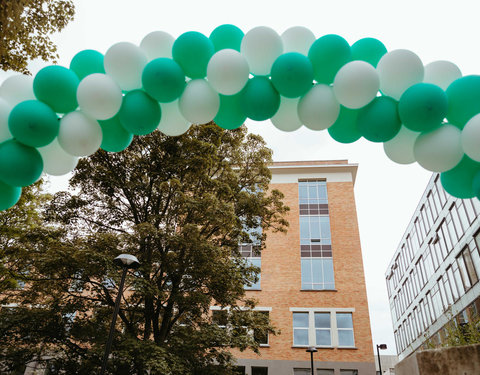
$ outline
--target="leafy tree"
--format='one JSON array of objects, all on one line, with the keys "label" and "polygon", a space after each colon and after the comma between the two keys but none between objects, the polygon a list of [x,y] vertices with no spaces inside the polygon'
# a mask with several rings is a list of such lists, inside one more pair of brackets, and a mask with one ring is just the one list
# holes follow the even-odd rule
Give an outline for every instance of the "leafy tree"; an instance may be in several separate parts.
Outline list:
[{"label": "leafy tree", "polygon": [[1,36],[0,49],[0,68],[5,71],[11,70],[29,74],[27,67],[29,60],[40,58],[46,61],[58,59],[56,46],[50,39],[51,34],[62,30],[74,17],[75,8],[72,0],[1,0],[0,5],[0,32]]},{"label": "leafy tree", "polygon": [[[10,338],[3,349],[9,356],[11,370],[18,361],[14,356],[48,362],[52,373],[88,374],[98,372],[114,304],[120,272],[111,262],[119,253],[132,253],[140,259],[141,267],[128,275],[109,367],[110,372],[116,374],[231,374],[234,368],[230,348],[258,350],[253,331],[257,334],[276,333],[265,315],[253,312],[255,301],[245,296],[244,285],[255,282],[257,268],[250,266],[239,256],[238,244],[248,242],[264,243],[266,230],[285,231],[287,224],[283,217],[288,208],[283,205],[281,192],[269,190],[271,153],[259,136],[247,135],[244,128],[228,131],[211,124],[192,127],[187,134],[173,138],[156,133],[143,137],[137,137],[126,151],[113,154],[101,151],[80,161],[71,182],[75,195],[64,192],[56,194],[46,212],[48,235],[38,241],[41,251],[34,252],[33,271],[27,276],[28,286],[16,295],[21,307],[0,314],[0,336]],[[215,304],[225,308],[226,327],[213,324],[209,307]],[[260,226],[265,230],[255,231]]]}]

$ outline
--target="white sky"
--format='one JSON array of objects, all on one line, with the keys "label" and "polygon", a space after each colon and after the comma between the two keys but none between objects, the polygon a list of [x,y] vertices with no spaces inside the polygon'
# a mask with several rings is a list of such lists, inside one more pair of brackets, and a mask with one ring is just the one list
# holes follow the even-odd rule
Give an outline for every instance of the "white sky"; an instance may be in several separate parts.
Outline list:
[{"label": "white sky", "polygon": [[[220,0],[177,0],[173,1],[123,0],[76,0],[76,19],[60,34],[54,37],[59,49],[60,64],[68,67],[72,57],[82,49],[96,49],[103,53],[114,43],[128,41],[138,44],[147,33],[156,30],[163,30],[177,37],[185,31],[198,31],[208,35],[218,25],[230,23],[239,27],[245,32],[256,26],[268,26],[280,33],[292,26],[300,25],[309,28],[318,37],[333,33],[341,35],[351,44],[362,37],[374,37],[382,41],[389,51],[400,48],[409,49],[416,53],[425,64],[437,60],[449,60],[458,65],[464,75],[480,73],[480,53],[478,47],[478,1],[466,0],[457,2],[442,0],[406,0],[400,1],[378,0],[351,1],[345,0],[299,0],[295,1],[249,0],[236,1]],[[247,122],[249,130],[262,135],[273,150],[275,161],[292,160],[346,159],[353,163],[359,163],[359,170],[355,189],[369,303],[371,324],[374,344],[387,343],[388,349],[381,354],[396,354],[384,276],[386,268],[404,232],[430,177],[430,173],[415,165],[404,166],[393,163],[384,154],[382,145],[363,140],[349,145],[343,145],[332,140],[326,131],[318,132],[302,129],[292,133],[283,133],[268,122]],[[51,179],[52,189],[66,188],[66,179]],[[34,61],[30,66],[34,74],[48,64]],[[0,72],[0,82],[13,73]]]}]

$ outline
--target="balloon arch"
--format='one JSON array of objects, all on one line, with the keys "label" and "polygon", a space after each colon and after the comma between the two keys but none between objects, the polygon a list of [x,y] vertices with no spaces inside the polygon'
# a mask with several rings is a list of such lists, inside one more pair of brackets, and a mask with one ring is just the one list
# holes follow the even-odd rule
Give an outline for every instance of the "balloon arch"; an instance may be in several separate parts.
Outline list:
[{"label": "balloon arch", "polygon": [[197,32],[187,32],[175,39],[167,33],[158,30],[145,36],[139,46],[124,41],[111,46],[104,55],[94,50],[84,50],[75,55],[68,67],[48,66],[39,71],[34,78],[20,75],[7,78],[0,87],[0,211],[13,206],[19,199],[22,187],[34,183],[42,174],[61,175],[73,171],[79,157],[91,155],[99,148],[111,152],[118,152],[128,147],[134,135],[145,135],[157,129],[168,135],[177,136],[187,131],[191,124],[201,124],[213,121],[222,128],[233,129],[242,125],[247,118],[257,121],[270,119],[274,126],[286,132],[294,131],[303,125],[317,131],[326,129],[337,142],[350,143],[362,137],[373,142],[383,142],[386,155],[399,164],[418,163],[427,170],[441,173],[441,182],[446,191],[459,198],[480,197],[480,76],[463,76],[456,65],[447,61],[436,61],[425,66],[416,54],[404,49],[390,51],[376,38],[362,38],[350,46],[341,36],[331,34],[318,38],[306,27],[291,27],[281,35],[267,27],[256,27],[245,34],[233,24],[216,27],[209,37]]}]

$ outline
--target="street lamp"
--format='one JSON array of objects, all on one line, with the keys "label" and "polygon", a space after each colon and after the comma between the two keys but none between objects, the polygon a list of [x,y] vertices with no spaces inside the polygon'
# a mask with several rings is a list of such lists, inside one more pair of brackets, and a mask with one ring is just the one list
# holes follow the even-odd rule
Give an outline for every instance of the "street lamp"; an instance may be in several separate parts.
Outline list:
[{"label": "street lamp", "polygon": [[138,260],[135,256],[127,254],[121,254],[114,259],[113,262],[116,265],[123,268],[122,276],[120,281],[118,294],[116,298],[115,306],[111,324],[108,338],[106,346],[100,374],[103,375],[105,372],[107,363],[113,340],[113,335],[115,327],[117,317],[119,310],[122,295],[126,276],[128,269],[134,269],[138,268],[140,264]]},{"label": "street lamp", "polygon": [[387,349],[387,345],[385,344],[379,344],[381,345],[376,345],[377,353],[378,363],[379,367],[380,375],[382,375],[382,371],[380,357],[379,351],[380,349],[383,350]]},{"label": "street lamp", "polygon": [[314,371],[313,358],[313,353],[318,352],[318,350],[313,346],[311,346],[306,349],[306,352],[309,352],[311,356],[311,374],[314,375]]}]

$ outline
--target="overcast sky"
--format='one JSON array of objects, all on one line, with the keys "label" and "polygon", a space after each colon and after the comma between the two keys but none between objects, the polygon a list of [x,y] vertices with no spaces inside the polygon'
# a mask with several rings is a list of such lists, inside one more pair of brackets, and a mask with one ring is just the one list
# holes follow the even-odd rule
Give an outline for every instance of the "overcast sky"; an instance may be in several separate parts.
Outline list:
[{"label": "overcast sky", "polygon": [[[163,30],[177,37],[185,31],[198,31],[208,35],[216,26],[227,23],[235,24],[245,32],[256,26],[268,26],[280,33],[292,26],[300,25],[309,28],[317,37],[332,33],[341,35],[351,44],[363,37],[374,37],[382,41],[389,51],[400,48],[412,50],[421,58],[424,64],[437,60],[449,60],[458,65],[464,75],[480,73],[478,18],[479,2],[472,0],[457,2],[442,0],[413,0],[391,1],[387,0],[345,1],[299,0],[295,1],[249,0],[234,1],[224,0],[177,0],[173,1],[121,0],[76,0],[76,19],[60,34],[54,38],[59,48],[60,64],[68,67],[71,59],[81,49],[96,49],[103,53],[113,44],[124,40],[138,44],[144,36],[153,30]],[[384,354],[396,354],[384,276],[386,268],[404,232],[431,175],[417,165],[402,166],[391,162],[384,154],[382,145],[362,140],[350,145],[343,145],[332,140],[326,131],[316,132],[303,128],[293,133],[283,133],[267,122],[247,122],[249,130],[264,137],[268,146],[274,150],[274,161],[297,160],[347,159],[352,163],[359,163],[359,170],[355,190],[374,345],[386,342],[389,348]],[[51,179],[53,189],[66,187],[65,179]],[[34,73],[48,64],[36,62],[31,65]],[[0,73],[0,83],[12,73]]]}]

